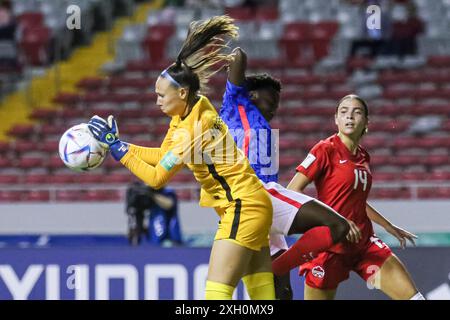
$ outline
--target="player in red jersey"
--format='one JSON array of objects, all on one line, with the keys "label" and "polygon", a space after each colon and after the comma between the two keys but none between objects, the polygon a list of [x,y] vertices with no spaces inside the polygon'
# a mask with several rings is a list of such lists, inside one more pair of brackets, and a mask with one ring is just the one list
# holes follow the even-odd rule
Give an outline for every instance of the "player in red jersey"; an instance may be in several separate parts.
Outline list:
[{"label": "player in red jersey", "polygon": [[313,180],[318,193],[318,199],[357,224],[362,234],[362,239],[357,243],[340,243],[321,253],[314,259],[301,265],[300,274],[305,276],[305,299],[334,299],[339,283],[347,279],[350,271],[354,271],[371,286],[381,290],[392,299],[407,299],[420,300],[425,299],[417,289],[405,267],[385,243],[376,237],[373,230],[372,220],[398,239],[403,249],[408,239],[413,245],[416,236],[392,224],[367,202],[372,182],[370,167],[370,157],[366,150],[359,145],[360,140],[367,131],[368,119],[368,108],[366,102],[356,95],[347,95],[339,102],[335,115],[335,122],[338,127],[338,133],[316,144],[304,160],[297,168],[297,173],[288,186],[289,189],[301,192]]}]

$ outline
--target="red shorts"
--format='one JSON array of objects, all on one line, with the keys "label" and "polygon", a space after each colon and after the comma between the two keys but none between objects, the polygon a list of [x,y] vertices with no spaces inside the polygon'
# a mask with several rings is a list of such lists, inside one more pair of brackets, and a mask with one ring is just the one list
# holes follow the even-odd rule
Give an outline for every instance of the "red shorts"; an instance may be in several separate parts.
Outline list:
[{"label": "red shorts", "polygon": [[300,268],[300,275],[305,275],[305,283],[312,288],[331,290],[338,288],[339,283],[349,278],[350,271],[354,271],[362,278],[366,281],[378,271],[386,260],[392,255],[391,249],[383,242],[375,236],[372,236],[363,248],[353,252],[345,253],[340,254],[328,251],[319,254],[318,257],[304,264]]}]

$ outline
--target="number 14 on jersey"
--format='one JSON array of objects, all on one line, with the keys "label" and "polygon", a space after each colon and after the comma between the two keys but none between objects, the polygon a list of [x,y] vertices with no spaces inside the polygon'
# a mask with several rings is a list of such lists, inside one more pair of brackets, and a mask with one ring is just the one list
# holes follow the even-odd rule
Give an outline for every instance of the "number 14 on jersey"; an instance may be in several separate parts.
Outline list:
[{"label": "number 14 on jersey", "polygon": [[356,190],[358,186],[358,185],[360,182],[363,186],[363,191],[366,191],[367,185],[367,172],[362,170],[354,169],[355,179],[354,186],[354,190]]}]

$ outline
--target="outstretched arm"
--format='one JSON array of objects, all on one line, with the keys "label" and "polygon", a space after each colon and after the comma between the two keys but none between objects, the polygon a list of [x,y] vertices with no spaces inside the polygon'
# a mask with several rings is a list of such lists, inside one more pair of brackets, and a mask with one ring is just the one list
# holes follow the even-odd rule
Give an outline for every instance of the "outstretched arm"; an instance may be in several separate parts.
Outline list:
[{"label": "outstretched arm", "polygon": [[398,239],[402,248],[405,248],[406,244],[406,240],[409,240],[414,246],[415,244],[414,239],[418,238],[417,236],[405,230],[398,227],[393,224],[368,203],[366,203],[366,209],[367,215],[371,221],[372,221],[383,227],[387,232],[391,234]]},{"label": "outstretched arm", "polygon": [[228,80],[233,84],[237,86],[242,86],[245,81],[245,75],[247,64],[247,56],[245,52],[240,47],[236,47],[231,53],[232,59],[229,65],[228,70]]},{"label": "outstretched arm", "polygon": [[184,165],[183,163],[176,163],[175,159],[172,153],[170,151],[165,154],[163,158],[154,166],[148,164],[131,152],[126,153],[119,161],[132,172],[136,176],[148,185],[156,189],[163,187]]}]

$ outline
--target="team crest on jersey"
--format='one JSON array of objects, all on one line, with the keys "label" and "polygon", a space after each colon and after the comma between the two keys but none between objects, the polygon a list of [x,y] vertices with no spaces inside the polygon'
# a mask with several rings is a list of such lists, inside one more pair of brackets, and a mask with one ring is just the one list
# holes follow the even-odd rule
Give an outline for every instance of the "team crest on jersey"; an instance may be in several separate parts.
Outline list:
[{"label": "team crest on jersey", "polygon": [[300,165],[306,169],[308,169],[308,168],[316,159],[316,157],[310,153],[309,153],[302,163]]},{"label": "team crest on jersey", "polygon": [[325,273],[324,269],[320,266],[315,266],[312,270],[312,275],[317,278],[323,278],[325,274]]}]

